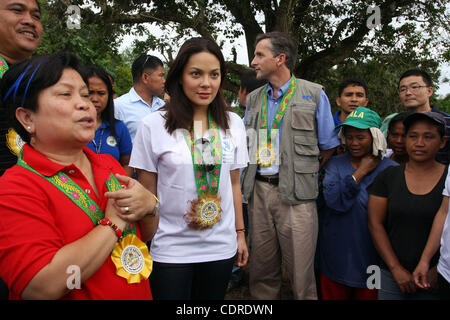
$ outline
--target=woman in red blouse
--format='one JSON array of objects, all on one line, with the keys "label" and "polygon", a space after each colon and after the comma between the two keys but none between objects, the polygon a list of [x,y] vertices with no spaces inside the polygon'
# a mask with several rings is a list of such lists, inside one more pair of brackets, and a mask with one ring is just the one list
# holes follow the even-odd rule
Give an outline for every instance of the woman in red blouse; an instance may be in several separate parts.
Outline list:
[{"label": "woman in red blouse", "polygon": [[152,264],[145,242],[150,237],[158,201],[155,196],[136,181],[128,177],[119,163],[109,155],[98,155],[84,146],[93,139],[96,121],[96,111],[89,99],[89,90],[78,72],[79,67],[77,58],[72,54],[60,53],[48,56],[36,57],[13,66],[4,76],[0,93],[3,103],[2,112],[7,112],[12,120],[10,124],[20,135],[25,142],[17,165],[6,171],[0,180],[0,276],[8,285],[11,299],[152,299],[148,279]]}]

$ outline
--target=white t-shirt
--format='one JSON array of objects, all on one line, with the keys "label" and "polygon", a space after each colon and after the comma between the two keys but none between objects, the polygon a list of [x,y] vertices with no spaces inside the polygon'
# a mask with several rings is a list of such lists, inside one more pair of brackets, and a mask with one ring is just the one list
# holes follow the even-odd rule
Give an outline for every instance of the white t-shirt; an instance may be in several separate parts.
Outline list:
[{"label": "white t-shirt", "polygon": [[[450,223],[449,219],[450,215],[448,212],[447,215],[444,226],[441,238],[440,256],[437,268],[439,273],[450,283]],[[445,181],[445,187],[443,193],[444,196],[450,196],[450,170]],[[450,207],[449,210],[450,212]]]},{"label": "white t-shirt", "polygon": [[[157,195],[161,204],[159,223],[156,233],[151,243],[150,254],[154,261],[165,263],[195,263],[228,259],[234,256],[237,250],[237,239],[235,229],[235,215],[230,171],[247,166],[248,158],[245,127],[238,115],[229,111],[229,131],[220,130],[223,154],[219,185],[219,195],[222,199],[221,204],[222,211],[220,220],[210,228],[200,231],[189,227],[184,219],[184,215],[190,208],[189,200],[198,199],[191,154],[183,134],[183,130],[176,130],[171,136],[165,129],[164,111],[157,111],[145,117],[138,128],[133,145],[130,163],[131,167],[157,173],[158,177],[157,186]],[[209,139],[209,133],[206,131],[204,138]]]}]

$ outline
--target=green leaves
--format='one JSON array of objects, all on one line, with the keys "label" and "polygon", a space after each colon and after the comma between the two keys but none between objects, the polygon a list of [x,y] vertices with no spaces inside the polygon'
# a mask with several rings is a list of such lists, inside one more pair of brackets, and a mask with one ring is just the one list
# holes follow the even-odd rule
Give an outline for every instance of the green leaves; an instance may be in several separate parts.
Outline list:
[{"label": "green leaves", "polygon": [[[421,66],[432,73],[435,80],[439,77],[438,64],[450,60],[450,20],[447,0],[424,1],[404,0],[375,0],[371,2],[364,0],[321,1],[315,0],[196,0],[189,1],[175,0],[143,0],[121,1],[91,0],[41,0],[45,33],[39,52],[51,52],[61,49],[69,50],[77,54],[85,61],[102,65],[118,78],[117,69],[142,53],[152,50],[159,51],[168,64],[172,61],[182,43],[188,38],[198,35],[214,39],[225,48],[235,45],[237,38],[244,35],[248,52],[236,52],[237,57],[247,54],[249,64],[253,57],[255,37],[263,31],[286,31],[294,37],[298,44],[298,58],[295,74],[306,79],[326,84],[327,92],[346,76],[354,73],[371,82],[373,102],[377,104],[381,114],[396,109],[398,101],[390,90],[395,90],[397,77],[408,68]],[[80,5],[82,18],[81,30],[67,30],[65,14],[68,5]],[[141,36],[128,52],[130,59],[119,54],[118,49],[125,34]],[[373,29],[367,27],[369,4],[378,6],[381,24]],[[233,75],[228,77],[227,88],[235,92],[238,85],[235,80],[244,68],[231,63]],[[380,87],[389,85],[394,87],[384,90]],[[227,57],[230,62],[234,59],[232,55]],[[334,100],[334,96],[330,94],[330,100]],[[59,20],[54,17],[65,17]]]}]

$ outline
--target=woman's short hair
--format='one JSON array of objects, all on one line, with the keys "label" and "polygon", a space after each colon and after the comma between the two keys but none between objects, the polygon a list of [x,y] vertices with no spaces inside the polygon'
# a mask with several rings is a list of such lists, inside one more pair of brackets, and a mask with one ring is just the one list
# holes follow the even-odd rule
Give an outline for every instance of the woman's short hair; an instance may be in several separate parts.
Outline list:
[{"label": "woman's short hair", "polygon": [[30,142],[30,136],[15,116],[16,109],[20,107],[31,110],[35,112],[38,110],[38,96],[41,91],[56,84],[60,79],[65,68],[70,68],[80,73],[80,63],[78,58],[74,54],[62,52],[49,55],[36,56],[13,65],[4,75],[1,80],[0,91],[0,95],[2,102],[2,112],[6,113],[8,127],[13,127],[25,142]]},{"label": "woman's short hair", "polygon": [[219,61],[220,65],[221,83],[217,94],[215,98],[211,103],[208,109],[212,117],[223,130],[229,129],[229,118],[227,112],[230,108],[226,103],[223,93],[223,86],[226,76],[225,60],[219,46],[212,40],[198,37],[187,40],[181,47],[175,59],[170,66],[165,84],[166,91],[170,97],[170,101],[163,107],[167,110],[165,127],[168,132],[172,133],[177,129],[185,129],[190,130],[192,125],[193,117],[193,107],[184,92],[181,82],[183,71],[191,56],[203,52],[207,52],[213,54]]},{"label": "woman's short hair", "polygon": [[81,68],[80,73],[85,83],[89,86],[89,79],[94,77],[98,77],[103,81],[107,88],[108,94],[108,98],[106,107],[101,114],[101,119],[104,121],[108,121],[110,125],[110,129],[113,136],[117,137],[115,129],[115,122],[116,120],[114,116],[114,105],[113,96],[114,92],[113,91],[111,79],[109,74],[102,68],[98,66],[94,65],[88,65]]}]

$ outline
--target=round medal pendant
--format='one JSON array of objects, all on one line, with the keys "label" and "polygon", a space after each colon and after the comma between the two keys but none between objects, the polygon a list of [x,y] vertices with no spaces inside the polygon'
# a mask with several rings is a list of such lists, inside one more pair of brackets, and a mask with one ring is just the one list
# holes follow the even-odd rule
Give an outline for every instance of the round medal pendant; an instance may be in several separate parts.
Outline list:
[{"label": "round medal pendant", "polygon": [[221,214],[222,210],[220,205],[221,199],[220,197],[209,195],[203,195],[198,199],[192,200],[190,209],[184,216],[185,221],[188,223],[189,227],[199,230],[203,230],[211,227],[221,219]]},{"label": "round medal pendant", "polygon": [[116,140],[113,136],[109,136],[106,140],[107,144],[112,147],[115,147],[117,145],[117,141]]},{"label": "round medal pendant", "polygon": [[122,265],[126,272],[127,272],[131,274],[139,274],[143,269],[145,265],[145,263],[144,256],[138,247],[134,245],[128,245],[122,252],[121,257],[121,261]]},{"label": "round medal pendant", "polygon": [[121,241],[117,242],[111,255],[111,259],[116,267],[116,273],[117,275],[126,279],[128,283],[137,283],[148,278],[152,270],[153,262],[149,254],[147,245],[143,242],[134,234],[130,233],[124,237]]},{"label": "round medal pendant", "polygon": [[271,165],[273,163],[275,156],[275,154],[272,148],[265,145],[262,145],[258,150],[257,154],[258,160],[258,164],[263,167],[267,167]]},{"label": "round medal pendant", "polygon": [[212,223],[217,217],[219,213],[219,208],[217,204],[213,201],[209,201],[205,203],[204,203],[200,209],[200,219],[203,223],[208,224]]},{"label": "round medal pendant", "polygon": [[211,227],[220,220],[221,216],[221,212],[222,210],[220,206],[220,198],[214,197],[208,195],[206,196],[200,197],[199,202],[196,209],[196,218],[194,219],[198,225],[200,229],[205,229]]}]

